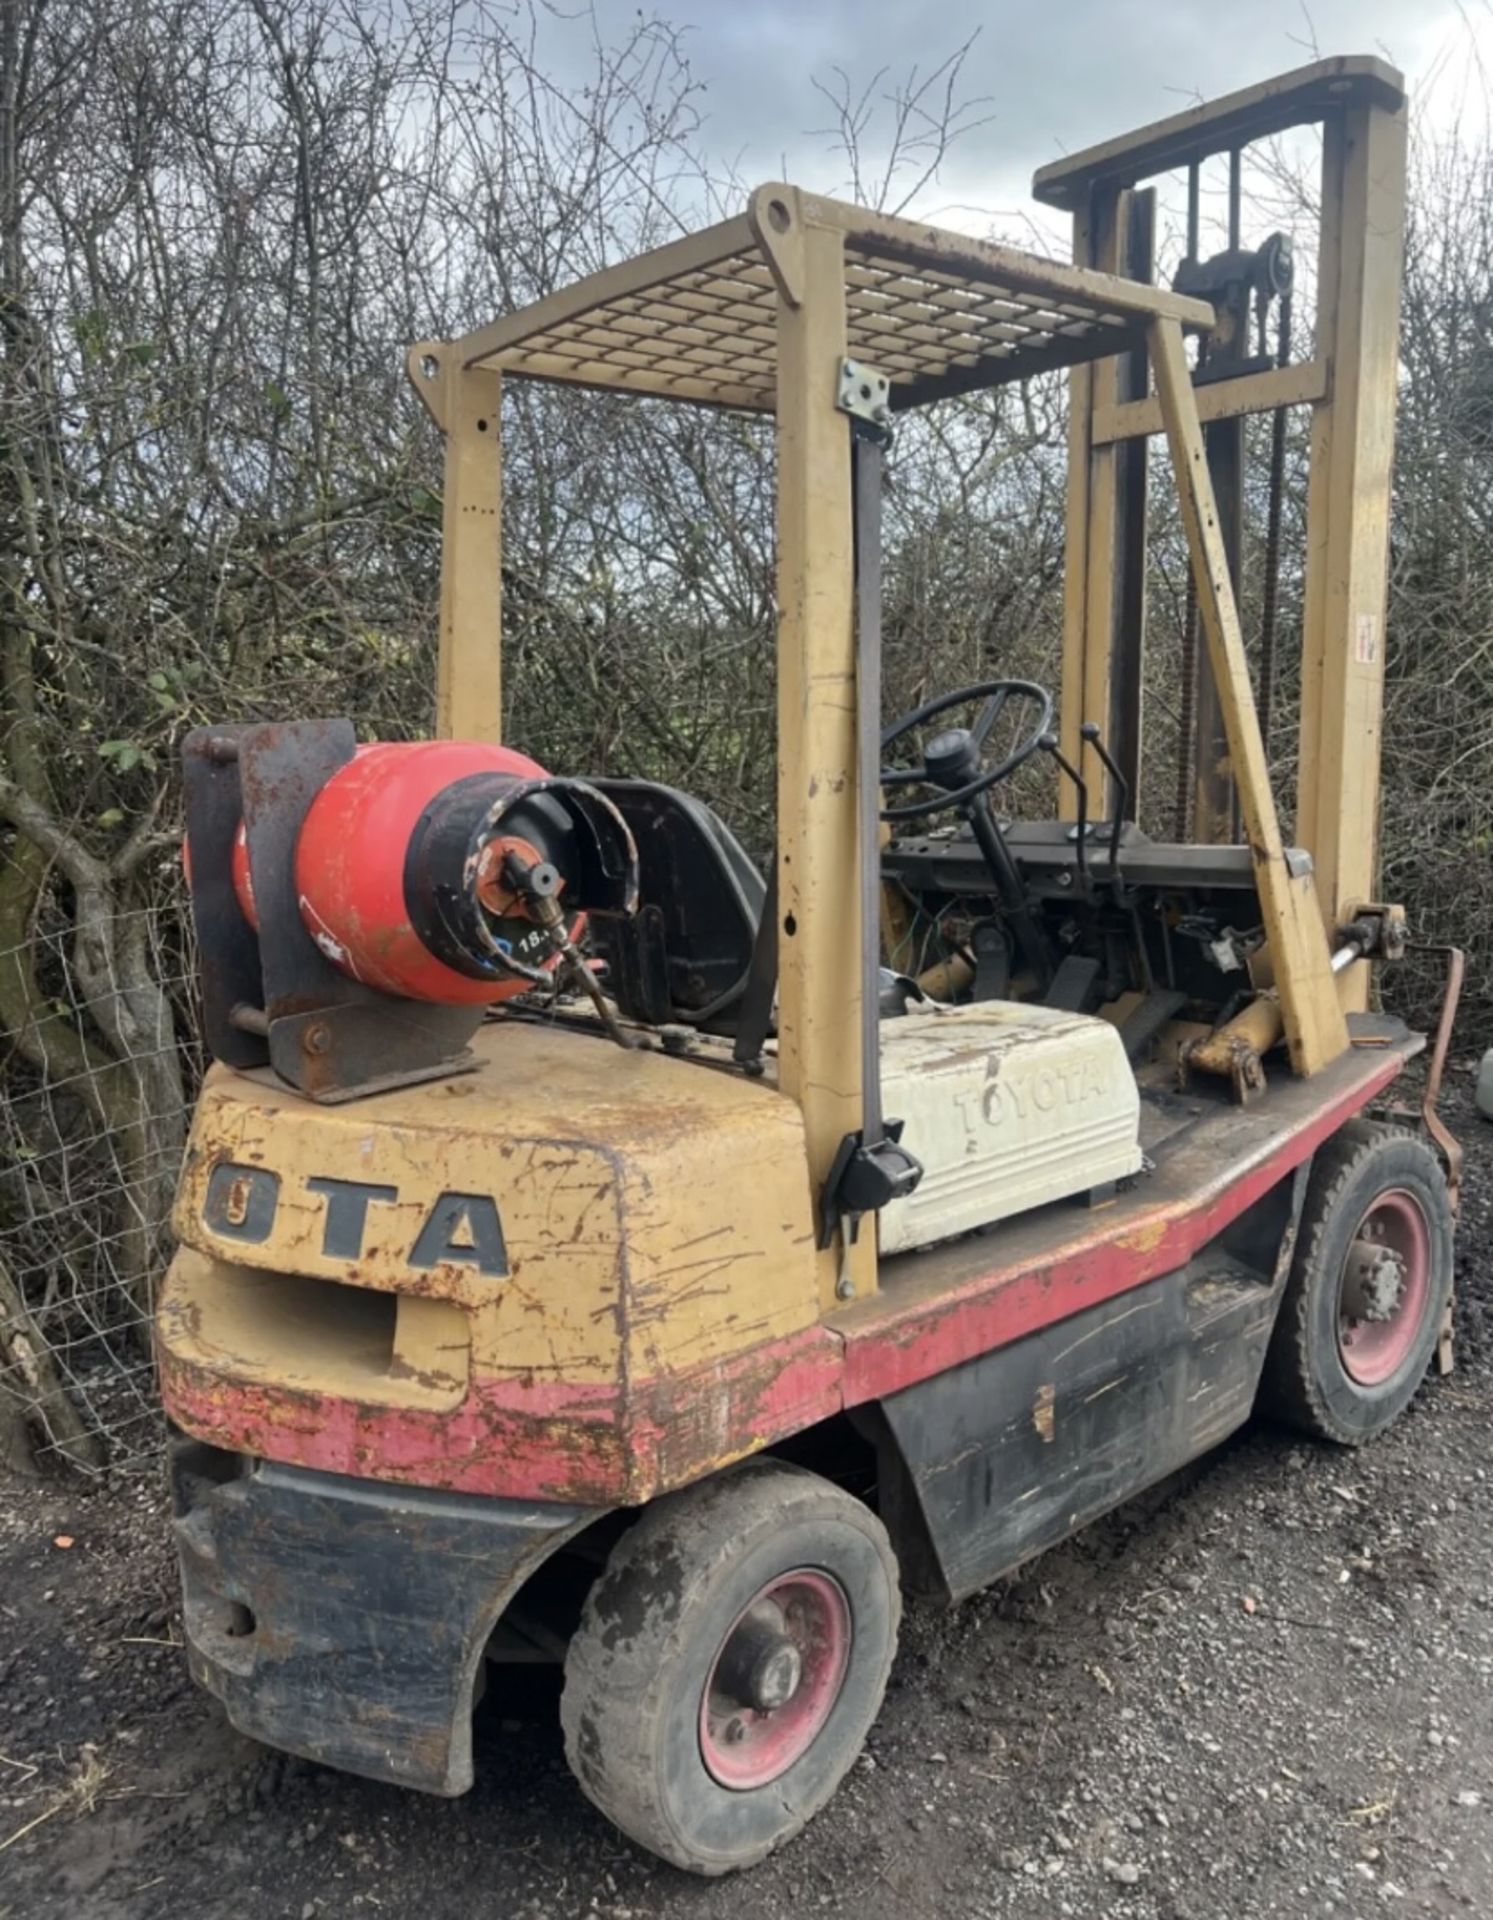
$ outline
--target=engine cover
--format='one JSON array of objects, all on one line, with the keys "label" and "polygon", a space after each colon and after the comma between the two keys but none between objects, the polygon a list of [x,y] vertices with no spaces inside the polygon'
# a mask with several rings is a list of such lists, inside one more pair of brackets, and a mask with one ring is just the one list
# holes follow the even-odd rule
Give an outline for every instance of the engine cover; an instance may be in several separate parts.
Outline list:
[{"label": "engine cover", "polygon": [[879,1217],[881,1252],[887,1254],[921,1247],[1135,1174],[1141,1168],[1138,1091],[1117,1029],[1100,1019],[1030,1004],[993,1001],[883,1021],[880,1031],[884,1112],[904,1121],[903,1143],[924,1163],[924,1178],[912,1194],[885,1207]]}]

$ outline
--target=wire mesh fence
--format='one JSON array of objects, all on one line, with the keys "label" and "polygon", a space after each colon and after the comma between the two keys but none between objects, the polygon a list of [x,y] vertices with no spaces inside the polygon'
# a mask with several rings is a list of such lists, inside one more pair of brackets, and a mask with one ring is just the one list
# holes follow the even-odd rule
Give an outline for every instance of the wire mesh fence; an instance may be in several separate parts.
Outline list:
[{"label": "wire mesh fence", "polygon": [[194,986],[182,901],[170,891],[155,903],[112,915],[107,929],[78,924],[65,914],[33,927],[25,944],[0,951],[0,986],[6,1018],[0,1034],[0,1457],[23,1463],[54,1459],[93,1475],[148,1467],[158,1457],[164,1428],[153,1382],[150,1319],[154,1290],[168,1254],[170,1207],[201,1062],[192,1013]]}]

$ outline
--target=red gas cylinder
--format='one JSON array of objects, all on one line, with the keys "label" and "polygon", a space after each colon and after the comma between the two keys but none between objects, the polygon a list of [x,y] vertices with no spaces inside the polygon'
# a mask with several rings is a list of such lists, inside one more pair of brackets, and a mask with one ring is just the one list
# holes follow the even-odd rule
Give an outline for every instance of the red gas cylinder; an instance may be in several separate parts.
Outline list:
[{"label": "red gas cylinder", "polygon": [[[590,909],[632,913],[637,901],[637,849],[616,806],[586,782],[551,778],[535,761],[512,749],[473,742],[367,743],[325,780],[305,813],[295,840],[292,876],[299,918],[325,957],[347,976],[389,995],[447,1005],[483,1006],[523,993],[558,965],[559,935],[578,940]],[[233,893],[246,922],[264,939],[244,819],[230,842]],[[553,927],[541,923],[535,880],[548,900],[568,903]],[[191,882],[191,847],[183,844],[184,865]]]},{"label": "red gas cylinder", "polygon": [[[248,853],[246,823],[240,818],[232,845],[231,869],[234,892],[244,917],[257,933],[259,925]],[[187,876],[190,884],[190,865],[188,848]]]},{"label": "red gas cylinder", "polygon": [[[246,822],[240,818],[232,843],[231,854],[231,874],[236,899],[244,917],[255,931],[260,930],[248,854]],[[192,887],[193,865],[190,838],[184,835],[181,848],[182,869],[188,889]]]},{"label": "red gas cylinder", "polygon": [[551,854],[535,844],[532,815],[543,824],[546,794],[541,789],[524,803],[511,831],[485,832],[485,826],[526,783],[547,780],[544,768],[512,749],[468,741],[368,744],[330,778],[312,802],[296,842],[295,882],[302,919],[323,953],[343,972],[390,995],[445,1004],[492,1004],[527,990],[531,981],[503,968],[505,956],[540,969],[555,964],[549,944],[501,883],[501,857],[511,850],[533,865]]},{"label": "red gas cylinder", "polygon": [[[259,932],[259,919],[255,900],[252,873],[249,860],[246,822],[240,818],[232,843],[231,872],[235,895],[244,917],[255,931]],[[189,885],[191,880],[190,847],[184,842],[184,863]],[[367,743],[355,748],[355,757],[363,755],[371,749]],[[523,760],[525,756],[515,755],[514,759]]]}]

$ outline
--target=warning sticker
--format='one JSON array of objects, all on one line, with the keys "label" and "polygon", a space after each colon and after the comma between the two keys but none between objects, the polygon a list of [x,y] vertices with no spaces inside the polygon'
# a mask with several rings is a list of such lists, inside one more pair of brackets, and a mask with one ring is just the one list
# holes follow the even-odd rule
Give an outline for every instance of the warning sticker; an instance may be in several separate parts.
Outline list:
[{"label": "warning sticker", "polygon": [[1370,612],[1358,614],[1356,624],[1355,659],[1359,665],[1370,666],[1378,663],[1378,631],[1376,615]]}]

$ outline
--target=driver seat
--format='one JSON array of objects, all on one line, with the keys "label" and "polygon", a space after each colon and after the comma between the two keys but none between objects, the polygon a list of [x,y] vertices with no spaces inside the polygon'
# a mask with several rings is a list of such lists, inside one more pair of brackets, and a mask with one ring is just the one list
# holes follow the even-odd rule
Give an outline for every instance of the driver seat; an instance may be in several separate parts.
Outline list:
[{"label": "driver seat", "polygon": [[606,987],[625,1016],[654,1026],[685,1023],[718,1034],[733,1035],[767,893],[764,880],[732,831],[708,805],[675,788],[643,779],[603,778],[588,783],[616,806],[636,841],[639,865],[639,907],[636,915],[596,912],[588,916],[593,944],[608,966]]}]

